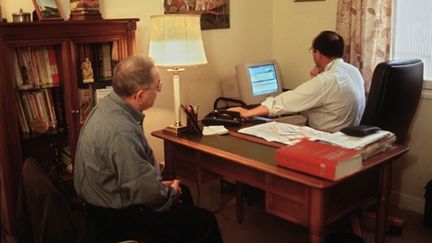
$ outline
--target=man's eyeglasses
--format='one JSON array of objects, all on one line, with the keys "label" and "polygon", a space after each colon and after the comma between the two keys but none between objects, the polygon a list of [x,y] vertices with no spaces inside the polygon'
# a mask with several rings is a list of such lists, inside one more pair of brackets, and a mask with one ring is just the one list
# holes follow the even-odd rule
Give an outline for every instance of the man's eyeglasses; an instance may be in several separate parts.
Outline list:
[{"label": "man's eyeglasses", "polygon": [[161,92],[162,87],[162,83],[163,82],[159,81],[156,87],[145,88],[144,90],[153,90],[157,92]]},{"label": "man's eyeglasses", "polygon": [[309,53],[315,53],[318,51],[312,47],[311,47],[308,49]]}]

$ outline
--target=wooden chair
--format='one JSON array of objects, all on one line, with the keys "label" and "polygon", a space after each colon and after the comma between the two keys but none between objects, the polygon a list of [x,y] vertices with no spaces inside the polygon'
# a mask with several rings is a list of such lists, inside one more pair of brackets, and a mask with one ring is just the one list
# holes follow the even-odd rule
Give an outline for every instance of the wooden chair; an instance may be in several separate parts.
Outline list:
[{"label": "wooden chair", "polygon": [[[56,175],[48,169],[42,167],[40,163],[33,158],[29,157],[24,162],[23,167],[22,182],[18,202],[18,206],[17,221],[20,222],[18,235],[20,242],[31,242],[58,243],[56,242],[71,243],[85,242],[110,243],[118,242],[120,243],[118,239],[105,238],[99,238],[97,233],[99,233],[97,227],[90,222],[86,216],[85,210],[82,204],[77,204],[75,200],[68,195],[61,183],[60,178],[56,178]],[[138,241],[123,239],[121,243],[144,242],[149,241]]]},{"label": "wooden chair", "polygon": [[21,242],[44,242],[48,243],[53,242],[92,242],[88,226],[82,209],[74,206],[73,202],[64,193],[57,183],[50,178],[42,166],[33,158],[27,158],[24,162],[22,172],[22,181],[19,194],[17,220],[20,224],[18,228],[20,232],[17,235]]}]

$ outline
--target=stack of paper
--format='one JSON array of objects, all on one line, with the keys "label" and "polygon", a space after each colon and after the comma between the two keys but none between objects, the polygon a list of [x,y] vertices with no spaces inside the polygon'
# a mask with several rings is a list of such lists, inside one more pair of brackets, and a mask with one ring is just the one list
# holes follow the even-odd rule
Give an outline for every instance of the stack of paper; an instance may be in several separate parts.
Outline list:
[{"label": "stack of paper", "polygon": [[323,136],[319,138],[319,140],[340,146],[346,148],[354,149],[358,150],[362,154],[362,158],[365,160],[377,154],[385,151],[389,149],[396,139],[396,136],[391,132],[383,130],[380,130],[372,134],[362,137],[356,137],[347,135],[341,132],[337,132],[332,134],[328,134]]},{"label": "stack of paper", "polygon": [[291,124],[276,122],[269,122],[249,127],[238,130],[238,132],[262,138],[269,142],[277,142],[285,144],[290,145],[297,143],[304,138],[308,138],[314,140],[328,134],[329,133],[321,131],[305,126],[299,126]]}]

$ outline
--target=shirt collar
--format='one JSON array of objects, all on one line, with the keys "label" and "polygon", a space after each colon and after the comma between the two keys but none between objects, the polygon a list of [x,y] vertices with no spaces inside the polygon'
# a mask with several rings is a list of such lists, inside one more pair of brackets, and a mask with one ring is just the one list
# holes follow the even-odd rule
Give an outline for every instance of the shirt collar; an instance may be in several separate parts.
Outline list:
[{"label": "shirt collar", "polygon": [[113,92],[110,93],[109,96],[112,100],[126,111],[131,114],[133,118],[137,121],[137,124],[142,125],[144,117],[144,116],[143,112],[140,111],[132,106],[123,99],[113,91]]},{"label": "shirt collar", "polygon": [[328,63],[324,69],[324,71],[327,71],[331,69],[334,63],[340,63],[344,62],[342,58],[337,58]]}]

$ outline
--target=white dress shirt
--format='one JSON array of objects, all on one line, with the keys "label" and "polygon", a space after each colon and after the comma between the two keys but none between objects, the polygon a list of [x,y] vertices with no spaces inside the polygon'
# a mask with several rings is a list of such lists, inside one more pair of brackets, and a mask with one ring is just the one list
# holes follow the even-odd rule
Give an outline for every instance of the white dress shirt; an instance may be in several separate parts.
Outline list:
[{"label": "white dress shirt", "polygon": [[261,104],[269,109],[271,115],[287,113],[296,113],[300,112],[308,118],[308,125],[316,129],[331,132],[335,132],[350,125],[358,125],[364,112],[365,104],[365,100],[364,81],[358,69],[339,58],[329,63],[325,68],[323,72],[294,89],[283,93],[275,97],[269,97]]}]

